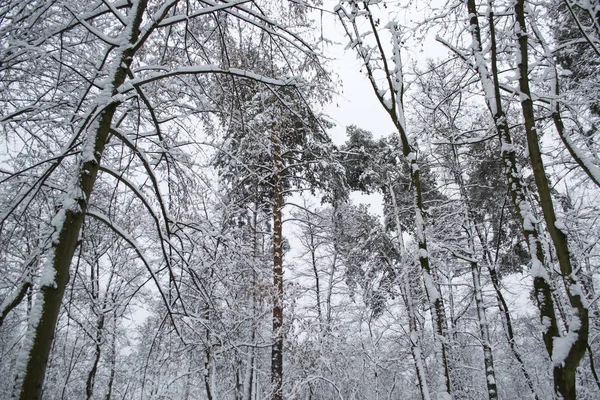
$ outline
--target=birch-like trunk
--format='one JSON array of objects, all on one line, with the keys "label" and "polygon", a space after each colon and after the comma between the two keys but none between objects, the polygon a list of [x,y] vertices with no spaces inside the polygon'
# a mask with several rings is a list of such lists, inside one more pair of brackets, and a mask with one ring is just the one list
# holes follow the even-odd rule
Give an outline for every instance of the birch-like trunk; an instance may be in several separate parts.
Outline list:
[{"label": "birch-like trunk", "polygon": [[50,350],[62,300],[70,275],[70,265],[77,245],[81,228],[98,173],[99,166],[109,134],[113,118],[119,103],[111,99],[125,80],[135,51],[133,45],[138,39],[140,26],[147,4],[147,0],[139,0],[132,5],[128,23],[122,34],[124,40],[111,65],[108,83],[96,105],[100,109],[97,121],[87,128],[83,141],[83,149],[79,159],[79,164],[74,174],[71,187],[67,192],[58,211],[52,221],[51,247],[47,262],[43,269],[39,291],[29,317],[27,329],[16,367],[15,389],[12,397],[24,400],[35,400],[40,399]]},{"label": "birch-like trunk", "polygon": [[[587,341],[588,323],[587,308],[583,307],[582,290],[577,297],[568,293],[576,321],[570,322],[570,331],[565,338],[560,335],[548,267],[539,232],[539,227],[527,197],[521,174],[521,167],[518,163],[505,115],[502,110],[497,63],[497,54],[493,14],[490,3],[488,13],[490,28],[492,74],[490,78],[481,50],[481,39],[475,0],[468,0],[467,5],[471,22],[473,41],[472,48],[475,60],[475,65],[483,85],[487,102],[494,119],[502,147],[502,157],[505,168],[510,195],[520,220],[523,233],[528,244],[532,262],[530,273],[533,277],[535,295],[543,330],[542,335],[548,355],[553,359],[555,390],[558,396],[570,399],[575,399],[575,370],[584,353]],[[524,15],[524,1],[518,0],[515,7],[515,14],[517,18],[520,56],[520,62],[518,66],[520,73],[519,81],[530,156],[547,227],[554,243],[568,291],[579,286],[570,266],[570,257],[565,235],[556,226],[556,217],[552,218],[554,209],[549,195],[548,186],[541,158],[533,114],[533,105],[528,85],[527,44]],[[566,347],[565,351],[558,360],[554,349]]]}]

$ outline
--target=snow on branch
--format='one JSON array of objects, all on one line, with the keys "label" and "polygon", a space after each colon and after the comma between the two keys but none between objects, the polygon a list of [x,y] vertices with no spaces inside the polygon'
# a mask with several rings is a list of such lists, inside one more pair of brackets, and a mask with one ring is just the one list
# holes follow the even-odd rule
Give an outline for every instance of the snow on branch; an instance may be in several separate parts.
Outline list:
[{"label": "snow on branch", "polygon": [[[235,68],[224,69],[216,65],[203,65],[201,66],[180,67],[174,70],[141,78],[135,78],[130,80],[119,88],[118,93],[123,94],[132,91],[135,87],[147,84],[155,81],[177,76],[204,74],[221,74],[245,78],[271,85],[278,86],[297,86],[298,82],[298,78],[293,77],[285,80],[271,78],[246,70]],[[159,66],[152,69],[162,69]],[[144,69],[150,69],[148,66]]]},{"label": "snow on branch", "polygon": [[156,287],[160,294],[170,319],[177,334],[181,340],[185,343],[185,340],[181,334],[175,320],[173,311],[167,297],[163,291],[158,278],[152,269],[149,262],[145,257],[135,239],[128,234],[123,228],[111,221],[109,217],[101,213],[88,210],[85,214],[103,223],[128,243],[138,256],[145,266],[156,286]]}]

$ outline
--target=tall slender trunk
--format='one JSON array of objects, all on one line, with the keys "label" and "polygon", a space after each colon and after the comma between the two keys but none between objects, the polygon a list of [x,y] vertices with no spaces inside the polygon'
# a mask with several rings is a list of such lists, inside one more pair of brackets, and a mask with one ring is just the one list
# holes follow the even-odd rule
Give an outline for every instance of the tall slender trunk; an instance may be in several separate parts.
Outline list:
[{"label": "tall slender trunk", "polygon": [[471,262],[471,268],[478,319],[479,324],[481,341],[484,354],[484,362],[486,378],[486,382],[488,393],[489,400],[498,399],[498,395],[497,388],[492,350],[488,323],[485,311],[480,280],[480,270],[477,262]]},{"label": "tall slender trunk", "polygon": [[[414,361],[420,394],[423,400],[431,400],[425,367],[425,362],[421,346],[419,326],[415,309],[410,283],[408,280],[408,274],[406,270],[410,266],[402,263],[401,268],[403,268],[401,286],[401,293],[408,313],[409,325],[409,339],[411,347],[411,352]],[[393,208],[397,234],[397,242],[403,259],[405,255],[405,249],[401,224],[396,198],[392,184],[387,185]]]},{"label": "tall slender trunk", "polygon": [[316,300],[317,309],[318,317],[319,324],[321,329],[323,328],[323,320],[321,306],[320,280],[316,256],[316,248],[314,240],[315,234],[312,226],[309,226],[310,232],[309,231],[310,239],[310,244],[311,262],[314,276],[315,280]]},{"label": "tall slender trunk", "polygon": [[[210,330],[206,327],[205,334],[205,359],[203,375],[206,394],[208,400],[213,400],[212,389],[213,385],[212,384],[212,380],[213,374],[211,373],[211,369],[213,364],[212,359],[212,354],[211,339]],[[210,306],[207,302],[204,312],[204,317],[206,321],[210,321],[211,315],[211,311]]]},{"label": "tall slender trunk", "polygon": [[[497,305],[500,312],[503,318],[503,323],[507,339],[511,352],[518,363],[528,386],[535,400],[540,400],[538,395],[532,378],[526,367],[522,357],[517,347],[510,311],[507,303],[501,290],[500,281],[496,268],[497,264],[497,255],[493,258],[481,231],[477,225],[475,225],[475,230],[483,249],[485,259],[487,259],[487,269],[496,295]],[[498,225],[501,228],[503,221],[504,204],[503,206]],[[500,237],[498,237],[498,247],[500,244]],[[500,229],[498,230],[498,235],[500,235]]]},{"label": "tall slender trunk", "polygon": [[117,324],[117,317],[116,312],[117,311],[113,310],[113,332],[111,344],[110,363],[110,371],[105,400],[111,400],[113,386],[114,382],[114,378],[116,373],[116,346]]},{"label": "tall slender trunk", "polygon": [[[251,329],[251,343],[254,343],[256,336],[256,319],[257,317],[256,302],[257,280],[256,275],[256,262],[258,258],[259,249],[258,242],[258,196],[255,196],[254,207],[252,214],[252,235],[253,245],[252,258],[253,262],[252,277],[252,287],[250,299],[252,312]],[[244,381],[244,387],[243,400],[252,400],[254,379],[255,350],[252,346],[247,358],[247,366]],[[259,192],[257,186],[255,193]]]},{"label": "tall slender trunk", "polygon": [[465,206],[466,210],[466,231],[469,251],[472,258],[470,262],[473,283],[474,295],[480,332],[480,338],[484,355],[484,361],[488,399],[493,400],[498,399],[497,387],[491,343],[489,329],[481,285],[481,276],[480,267],[475,259],[474,222],[474,217],[471,210],[469,198],[462,172],[460,158],[455,146],[451,146],[454,164],[453,172],[455,180],[459,188],[461,199]]},{"label": "tall slender trunk", "polygon": [[282,246],[283,240],[282,232],[283,186],[282,176],[283,170],[283,162],[281,152],[281,142],[278,136],[278,132],[274,130],[271,135],[273,150],[274,179],[273,192],[273,308],[272,321],[273,325],[272,332],[271,379],[271,400],[283,400],[283,281],[283,250]]},{"label": "tall slender trunk", "polygon": [[587,346],[589,330],[589,321],[588,310],[581,285],[577,276],[572,267],[570,251],[566,234],[561,228],[561,224],[557,219],[543,162],[535,121],[535,117],[528,76],[528,36],[525,17],[525,0],[517,0],[514,9],[518,27],[517,32],[520,54],[518,67],[519,73],[519,87],[522,94],[521,99],[521,107],[524,119],[529,153],[543,216],[555,250],[569,303],[571,307],[570,320],[566,321],[567,331],[565,337],[555,336],[550,352],[554,365],[554,381],[555,391],[565,399],[576,399],[576,370],[585,354]]},{"label": "tall slender trunk", "polygon": [[[419,251],[418,256],[425,285],[426,293],[430,303],[433,323],[436,337],[435,338],[437,352],[440,357],[441,370],[439,376],[443,383],[440,383],[438,389],[443,396],[444,391],[449,396],[451,392],[451,385],[448,360],[447,337],[446,330],[447,330],[445,313],[442,299],[438,284],[434,281],[431,265],[430,265],[424,218],[425,213],[424,208],[419,166],[416,154],[410,145],[407,136],[404,125],[399,121],[404,121],[403,105],[398,106],[401,118],[393,118],[397,123],[398,132],[402,143],[402,151],[404,156],[409,163],[409,167],[413,189],[415,212],[415,222],[417,241]],[[399,93],[398,103],[402,101]],[[399,47],[397,56],[399,58]],[[399,59],[397,64],[401,65]]]},{"label": "tall slender trunk", "polygon": [[104,323],[105,317],[104,310],[100,310],[101,313],[98,317],[96,329],[95,348],[94,350],[95,354],[94,361],[88,375],[86,382],[86,399],[89,400],[93,399],[93,392],[96,374],[101,355],[101,346],[103,334]]},{"label": "tall slender trunk", "polygon": [[333,229],[333,237],[331,238],[333,243],[333,256],[332,258],[328,276],[325,304],[325,309],[326,313],[325,318],[325,330],[323,331],[323,335],[331,330],[332,318],[332,305],[333,291],[335,280],[335,276],[337,268],[337,260],[340,252],[338,242],[340,228],[339,213],[339,205],[337,200],[333,204],[332,220],[331,221]]},{"label": "tall slender trunk", "polygon": [[[403,39],[398,25],[392,24],[388,25],[392,38],[392,63],[389,62],[380,37],[378,23],[370,10],[369,1],[348,1],[349,11],[342,7],[337,7],[336,11],[347,33],[363,62],[369,81],[380,103],[394,124],[400,138],[403,156],[409,166],[411,180],[414,199],[416,237],[419,251],[419,261],[427,295],[430,304],[434,332],[436,360],[439,366],[436,374],[438,397],[445,399],[451,398],[451,383],[449,371],[447,327],[442,297],[438,285],[434,280],[430,263],[424,221],[425,212],[423,202],[419,168],[416,151],[410,144],[406,130],[403,99],[404,89],[403,68],[401,56],[401,51]],[[360,34],[356,19],[356,15],[364,15],[367,19],[375,46],[365,46],[363,39],[364,35]],[[382,84],[376,76],[376,72],[379,68],[384,71],[385,77]],[[373,65],[374,53],[381,59],[381,66]],[[361,3],[363,9],[358,8]]]},{"label": "tall slender trunk", "polygon": [[[119,104],[115,100],[107,105],[101,104],[95,105],[103,108],[96,123],[89,127],[83,141],[83,149],[73,181],[73,187],[69,189],[56,215],[52,220],[53,232],[51,236],[52,243],[48,260],[44,268],[40,282],[40,288],[28,322],[27,330],[17,362],[14,396],[24,400],[35,400],[40,399],[50,350],[62,300],[70,275],[70,265],[78,243],[79,235],[91,194],[97,177],[99,166],[109,134],[113,117]],[[112,66],[109,83],[105,89],[107,95],[98,97],[103,100],[117,94],[117,90],[125,81],[135,50],[132,45],[138,40],[139,29],[147,4],[147,0],[141,0],[132,6],[130,20],[123,34],[128,40],[119,49]]]}]

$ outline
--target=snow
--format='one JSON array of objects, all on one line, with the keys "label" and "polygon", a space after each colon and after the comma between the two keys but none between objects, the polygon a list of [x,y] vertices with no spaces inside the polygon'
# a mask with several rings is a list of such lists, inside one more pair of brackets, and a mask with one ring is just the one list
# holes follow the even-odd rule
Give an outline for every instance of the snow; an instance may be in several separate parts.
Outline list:
[{"label": "snow", "polygon": [[563,366],[566,359],[573,346],[577,340],[577,332],[580,327],[580,324],[578,320],[577,321],[571,320],[570,326],[568,331],[565,336],[559,337],[554,338],[552,352],[552,361],[555,366]]},{"label": "snow", "polygon": [[570,149],[585,167],[587,173],[592,177],[595,182],[600,182],[600,169],[587,154],[582,151],[574,142],[570,135],[566,134],[561,137],[566,143]]},{"label": "snow", "polygon": [[560,220],[556,220],[554,224],[554,226],[565,234],[567,234],[567,228],[564,223],[564,222]]},{"label": "snow", "polygon": [[440,298],[440,294],[430,274],[426,271],[422,271],[423,275],[423,278],[425,286],[429,299],[430,303],[432,304]]},{"label": "snow", "polygon": [[447,392],[445,391],[441,391],[443,392],[438,392],[436,398],[438,400],[452,400],[452,396]]},{"label": "snow", "polygon": [[[40,287],[56,288],[56,280],[55,282],[56,274],[56,270],[53,265],[53,262],[47,262],[43,268],[41,276],[39,282]],[[51,261],[54,261],[53,256]]]},{"label": "snow", "polygon": [[501,153],[509,153],[515,151],[514,145],[510,143],[503,142],[501,146]]},{"label": "snow", "polygon": [[532,260],[532,264],[530,268],[530,275],[534,278],[542,278],[548,281],[549,281],[549,277],[548,273],[546,269],[543,265],[537,258],[533,258]]},{"label": "snow", "polygon": [[581,300],[582,304],[585,308],[589,308],[590,303],[587,296],[586,296],[580,283],[576,280],[575,281],[575,282],[569,285],[568,289],[570,294],[573,296],[578,296]]},{"label": "snow", "polygon": [[43,307],[44,307],[44,299],[43,292],[39,291],[36,295],[28,318],[27,329],[21,344],[21,348],[18,354],[14,369],[15,373],[15,378],[14,393],[17,394],[21,389],[26,368],[30,358],[30,353],[35,341],[36,333],[37,328],[41,320]]},{"label": "snow", "polygon": [[203,74],[211,73],[218,74],[227,74],[250,79],[274,86],[293,86],[299,83],[298,77],[290,77],[287,79],[276,79],[265,76],[249,71],[237,68],[223,69],[217,65],[209,64],[205,65],[189,66],[179,67],[172,70],[161,73],[148,74],[147,76],[135,78],[128,81],[119,88],[118,92],[122,94],[133,90],[134,87],[144,85],[159,80],[165,79],[173,76]]}]

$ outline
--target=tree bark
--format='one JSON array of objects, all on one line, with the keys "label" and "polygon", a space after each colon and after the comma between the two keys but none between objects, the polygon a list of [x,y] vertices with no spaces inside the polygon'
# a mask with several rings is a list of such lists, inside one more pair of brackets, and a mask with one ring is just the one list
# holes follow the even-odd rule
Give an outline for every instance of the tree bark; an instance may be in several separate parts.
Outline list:
[{"label": "tree bark", "polygon": [[[101,103],[96,106],[105,108],[100,112],[97,124],[90,126],[84,139],[83,150],[73,184],[52,222],[54,229],[51,238],[52,242],[50,259],[44,267],[40,289],[28,321],[27,331],[17,362],[17,371],[13,396],[23,400],[35,400],[40,399],[50,350],[62,300],[69,280],[71,262],[78,243],[79,235],[91,194],[97,177],[99,166],[109,134],[113,117],[119,104],[114,100],[107,105]],[[111,79],[106,91],[106,96],[110,98],[117,93],[117,88],[124,82],[135,51],[133,45],[138,39],[140,26],[148,0],[141,0],[132,7],[130,20],[124,33],[129,40],[122,45],[114,62]]]},{"label": "tree bark", "polygon": [[86,382],[86,400],[91,400],[93,397],[93,392],[96,374],[101,355],[101,344],[103,335],[104,323],[105,317],[104,310],[100,310],[101,314],[99,314],[96,328],[95,349],[95,355],[91,370],[89,371],[88,376]]},{"label": "tree bark", "polygon": [[[514,8],[518,27],[517,32],[520,54],[520,62],[517,66],[519,71],[519,87],[522,94],[521,99],[521,107],[525,125],[529,153],[543,216],[555,250],[564,284],[571,309],[571,318],[567,323],[567,332],[565,337],[555,336],[550,352],[554,365],[554,381],[555,391],[566,400],[576,399],[576,370],[586,351],[589,331],[589,322],[588,309],[585,303],[583,291],[578,278],[572,267],[571,256],[566,234],[560,227],[558,223],[544,166],[535,121],[535,117],[528,76],[528,36],[525,17],[525,0],[517,0]],[[561,340],[560,345],[570,346],[565,355],[558,354],[558,345],[557,340]]]},{"label": "tree bark", "polygon": [[[402,280],[400,284],[401,292],[408,314],[409,326],[409,339],[411,348],[411,352],[414,361],[419,389],[422,400],[430,400],[431,398],[425,367],[426,364],[422,353],[419,327],[416,312],[414,308],[414,303],[410,284],[408,280],[408,273],[405,269],[402,274]],[[388,184],[388,190],[393,204],[394,214],[397,229],[397,240],[400,251],[401,257],[404,257],[405,251],[403,236],[396,197],[392,185]],[[410,266],[402,264],[401,268],[406,269]]]},{"label": "tree bark", "polygon": [[281,143],[276,129],[271,133],[272,141],[274,173],[273,198],[273,290],[272,337],[271,374],[271,400],[283,400],[283,293],[283,238],[282,227],[283,221],[282,217],[283,201],[283,183],[281,175],[284,167],[281,152]]}]

